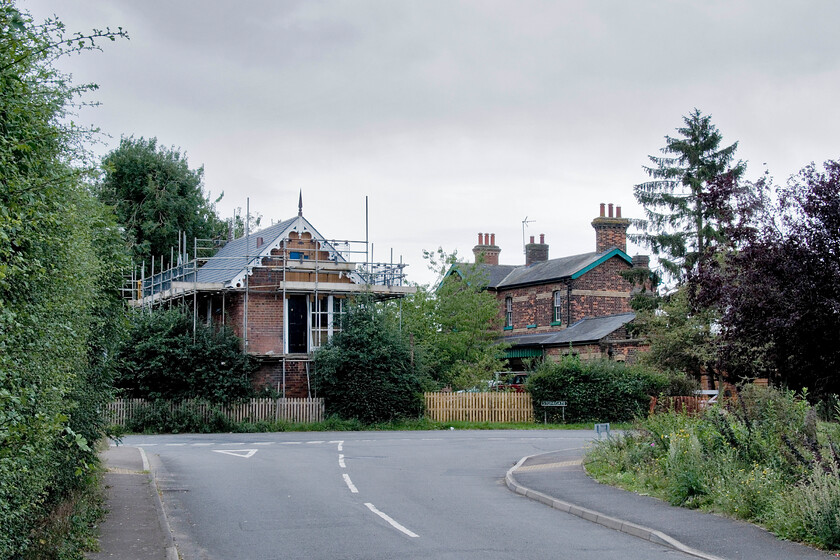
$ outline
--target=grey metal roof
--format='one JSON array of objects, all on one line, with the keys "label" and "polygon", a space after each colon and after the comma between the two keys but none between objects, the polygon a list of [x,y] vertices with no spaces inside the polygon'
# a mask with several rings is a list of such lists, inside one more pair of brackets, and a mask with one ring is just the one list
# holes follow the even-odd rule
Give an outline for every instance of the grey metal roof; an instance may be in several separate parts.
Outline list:
[{"label": "grey metal roof", "polygon": [[[284,233],[298,218],[296,217],[278,223],[251,234],[247,237],[243,237],[230,241],[223,247],[205,264],[198,270],[197,281],[201,283],[229,283],[244,270],[249,263],[253,265],[262,251]],[[262,248],[257,247],[258,238],[263,238]]]},{"label": "grey metal roof", "polygon": [[622,327],[634,319],[636,314],[632,312],[592,318],[585,318],[560,331],[541,333],[505,336],[502,340],[515,346],[559,346],[577,343],[596,342]]}]

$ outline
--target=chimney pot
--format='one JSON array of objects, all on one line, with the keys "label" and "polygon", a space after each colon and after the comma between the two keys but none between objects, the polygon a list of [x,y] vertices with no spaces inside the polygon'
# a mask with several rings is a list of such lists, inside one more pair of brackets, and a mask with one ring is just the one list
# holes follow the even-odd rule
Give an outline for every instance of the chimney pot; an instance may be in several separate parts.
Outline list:
[{"label": "chimney pot", "polygon": [[616,218],[621,218],[621,206],[617,206],[615,207],[616,213]]},{"label": "chimney pot", "polygon": [[609,203],[608,206],[608,215],[611,219],[613,216],[613,203]]},{"label": "chimney pot", "polygon": [[600,217],[605,217],[605,203],[600,203]]},{"label": "chimney pot", "polygon": [[535,240],[535,237],[534,236],[530,236],[530,244],[534,244]]},{"label": "chimney pot", "polygon": [[480,231],[478,234],[478,243],[476,244],[481,245],[482,243],[482,235],[483,235]]},{"label": "chimney pot", "polygon": [[491,233],[490,244],[491,245],[495,246],[495,234],[493,233]]},{"label": "chimney pot", "polygon": [[540,234],[540,244],[544,244],[545,242],[545,236],[544,234]]},{"label": "chimney pot", "polygon": [[490,234],[486,233],[484,235],[484,245],[488,245],[489,243],[489,235]]}]

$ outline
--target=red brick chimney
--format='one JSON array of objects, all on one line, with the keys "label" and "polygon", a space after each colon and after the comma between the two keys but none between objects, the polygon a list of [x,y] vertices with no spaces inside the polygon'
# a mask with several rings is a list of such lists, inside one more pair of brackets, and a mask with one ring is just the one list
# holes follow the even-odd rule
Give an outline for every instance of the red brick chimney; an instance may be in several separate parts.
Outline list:
[{"label": "red brick chimney", "polygon": [[544,234],[540,234],[540,243],[535,243],[534,236],[530,236],[530,242],[525,246],[526,260],[526,266],[539,262],[547,261],[549,256],[549,245],[545,243],[545,238]]},{"label": "red brick chimney", "polygon": [[491,265],[498,265],[500,249],[495,243],[495,234],[482,233],[478,233],[478,243],[473,249],[476,263],[482,262]]},{"label": "red brick chimney", "polygon": [[608,215],[605,215],[605,203],[600,203],[600,215],[593,220],[591,225],[596,230],[596,252],[601,253],[606,252],[614,248],[618,248],[622,251],[626,252],[626,232],[630,224],[630,220],[621,217],[621,206],[615,206],[615,216],[613,203],[608,203]]}]

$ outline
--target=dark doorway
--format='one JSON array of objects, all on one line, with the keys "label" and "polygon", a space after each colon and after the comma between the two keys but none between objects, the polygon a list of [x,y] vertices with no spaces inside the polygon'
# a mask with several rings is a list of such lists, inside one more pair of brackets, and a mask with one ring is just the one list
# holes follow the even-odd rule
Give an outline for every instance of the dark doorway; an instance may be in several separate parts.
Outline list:
[{"label": "dark doorway", "polygon": [[307,296],[303,295],[292,295],[288,297],[288,346],[288,353],[306,353],[308,349],[307,338]]}]

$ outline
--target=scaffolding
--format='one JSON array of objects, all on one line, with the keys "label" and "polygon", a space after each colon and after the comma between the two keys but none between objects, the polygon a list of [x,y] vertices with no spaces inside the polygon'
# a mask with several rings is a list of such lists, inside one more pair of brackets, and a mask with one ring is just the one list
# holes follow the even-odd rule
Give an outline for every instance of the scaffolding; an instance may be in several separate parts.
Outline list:
[{"label": "scaffolding", "polygon": [[[229,315],[226,305],[233,294],[242,295],[242,316],[236,318],[236,324],[241,326],[243,351],[264,358],[279,359],[283,377],[277,384],[277,391],[285,397],[287,370],[294,362],[305,371],[307,394],[311,397],[314,392],[310,378],[311,353],[327,341],[338,328],[346,297],[356,294],[369,294],[378,299],[400,298],[416,290],[406,282],[404,262],[371,262],[369,244],[363,241],[341,240],[322,240],[293,233],[298,236],[271,240],[273,248],[258,255],[248,255],[248,243],[245,244],[245,255],[223,256],[224,240],[193,239],[191,259],[185,238],[181,235],[177,254],[173,249],[168,265],[164,267],[162,257],[134,268],[123,291],[130,306],[146,310],[174,304],[192,309],[194,334],[199,320],[199,298],[206,307],[208,324],[212,321],[213,296],[221,296],[221,324],[225,325]],[[302,294],[308,296],[305,353],[291,352],[287,323],[283,323],[283,349],[277,354],[251,351],[248,314],[249,295],[271,293],[286,302],[288,297]],[[261,240],[257,232],[253,234],[258,248]]]},{"label": "scaffolding", "polygon": [[[221,257],[213,256],[225,243],[218,240],[195,239],[191,260],[188,252],[173,254],[165,269],[163,257],[155,258],[134,267],[122,291],[132,307],[150,308],[203,291],[316,291],[325,284],[330,284],[329,289],[350,293],[370,293],[379,298],[400,297],[413,291],[406,281],[405,268],[407,264],[356,261],[357,256],[368,256],[365,241],[337,240],[312,240],[316,247],[298,247],[299,240],[287,237],[281,241],[282,250],[273,250],[271,255]],[[221,276],[234,276],[242,271],[249,279],[259,268],[280,273],[278,283],[271,285],[247,286],[248,281],[228,286],[225,282],[202,282],[202,269],[209,265]],[[314,279],[294,280],[296,274],[302,274]],[[348,277],[352,282],[329,282]]]}]

